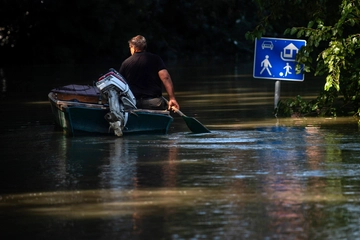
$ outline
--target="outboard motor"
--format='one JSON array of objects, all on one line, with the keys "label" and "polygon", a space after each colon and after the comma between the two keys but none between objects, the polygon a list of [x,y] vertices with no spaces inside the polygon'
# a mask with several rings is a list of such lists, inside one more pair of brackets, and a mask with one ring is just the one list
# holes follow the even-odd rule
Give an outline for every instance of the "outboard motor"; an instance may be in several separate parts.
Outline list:
[{"label": "outboard motor", "polygon": [[117,136],[123,136],[123,129],[127,122],[128,118],[128,112],[124,111],[127,110],[136,109],[136,100],[128,85],[122,75],[115,70],[111,68],[108,73],[99,78],[98,82],[96,82],[96,86],[107,99],[109,104],[110,112],[105,115],[105,119],[109,122],[110,126],[114,131]]}]

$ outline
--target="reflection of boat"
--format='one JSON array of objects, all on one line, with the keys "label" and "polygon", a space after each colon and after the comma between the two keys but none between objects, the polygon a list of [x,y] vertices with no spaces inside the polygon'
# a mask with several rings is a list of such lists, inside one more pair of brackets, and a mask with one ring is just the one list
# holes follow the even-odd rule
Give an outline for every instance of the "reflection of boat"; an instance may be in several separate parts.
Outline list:
[{"label": "reflection of boat", "polygon": [[56,124],[65,130],[66,134],[73,136],[79,133],[93,133],[110,134],[120,136],[131,133],[157,133],[166,134],[173,119],[168,110],[156,110],[136,109],[133,95],[125,83],[121,81],[119,85],[118,73],[111,71],[98,80],[97,86],[78,85],[74,84],[52,89],[48,96]]}]

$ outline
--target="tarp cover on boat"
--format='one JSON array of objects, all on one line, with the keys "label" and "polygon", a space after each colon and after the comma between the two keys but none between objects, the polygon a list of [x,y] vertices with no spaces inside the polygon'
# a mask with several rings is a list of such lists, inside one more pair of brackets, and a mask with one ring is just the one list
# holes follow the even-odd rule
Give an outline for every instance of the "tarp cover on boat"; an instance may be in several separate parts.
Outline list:
[{"label": "tarp cover on boat", "polygon": [[52,92],[56,93],[57,100],[76,101],[90,103],[98,103],[101,99],[101,94],[99,89],[95,86],[84,85],[70,84],[72,85],[68,85],[52,89]]}]

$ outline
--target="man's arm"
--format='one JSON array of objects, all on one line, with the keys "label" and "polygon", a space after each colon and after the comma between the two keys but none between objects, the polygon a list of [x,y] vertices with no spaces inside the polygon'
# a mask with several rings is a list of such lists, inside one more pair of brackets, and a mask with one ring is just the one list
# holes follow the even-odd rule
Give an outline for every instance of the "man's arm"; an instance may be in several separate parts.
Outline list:
[{"label": "man's arm", "polygon": [[166,69],[163,69],[159,71],[158,74],[164,86],[169,98],[168,109],[169,111],[171,108],[172,107],[176,107],[174,108],[180,109],[180,107],[175,98],[173,83],[171,77],[169,73]]}]

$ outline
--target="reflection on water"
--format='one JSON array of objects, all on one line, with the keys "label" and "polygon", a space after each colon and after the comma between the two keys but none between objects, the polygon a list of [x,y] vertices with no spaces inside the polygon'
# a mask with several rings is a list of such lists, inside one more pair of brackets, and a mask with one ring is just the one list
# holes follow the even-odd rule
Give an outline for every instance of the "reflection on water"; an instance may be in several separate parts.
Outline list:
[{"label": "reflection on water", "polygon": [[[304,239],[355,238],[359,235],[360,171],[358,160],[359,147],[353,141],[359,142],[358,134],[353,128],[289,127],[261,127],[251,130],[214,130],[209,134],[172,133],[168,135],[130,136],[125,138],[101,137],[67,138],[59,133],[49,134],[44,132],[38,136],[37,143],[27,144],[24,151],[28,152],[37,145],[45,145],[41,152],[33,152],[28,171],[36,171],[37,177],[33,174],[17,177],[10,175],[1,178],[2,188],[5,193],[1,195],[0,206],[3,234],[10,235],[20,227],[29,226],[24,234],[46,229],[41,236],[48,237],[55,231],[61,237],[79,237],[89,234],[96,238],[102,236],[114,238],[123,234],[128,237],[151,237],[180,239],[195,238],[236,238],[240,234],[243,238],[258,239],[269,238]],[[25,157],[23,156],[7,166],[15,174]],[[33,178],[30,183],[37,187],[38,191],[30,191],[35,188],[24,183]],[[15,189],[9,188],[2,180],[8,180]]]},{"label": "reflection on water", "polygon": [[[2,164],[0,171],[0,239],[33,236],[39,239],[237,239],[360,239],[360,192],[359,131],[355,119],[276,119],[272,116],[273,100],[273,82],[255,86],[238,68],[238,74],[216,74],[214,69],[202,70],[190,76],[199,81],[192,82],[190,90],[184,86],[193,80],[180,82],[178,88],[183,112],[198,119],[210,127],[211,133],[201,134],[191,134],[180,116],[176,117],[168,135],[132,135],[121,138],[110,136],[87,136],[76,138],[67,138],[50,124],[47,113],[51,108],[39,102],[12,105],[8,102],[2,102],[2,111],[10,113],[1,119],[2,126],[0,160]],[[183,71],[174,71],[177,78],[187,79]],[[14,113],[25,113],[14,119]]]}]

